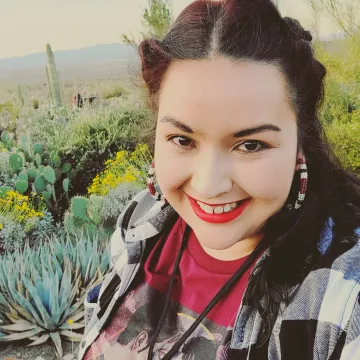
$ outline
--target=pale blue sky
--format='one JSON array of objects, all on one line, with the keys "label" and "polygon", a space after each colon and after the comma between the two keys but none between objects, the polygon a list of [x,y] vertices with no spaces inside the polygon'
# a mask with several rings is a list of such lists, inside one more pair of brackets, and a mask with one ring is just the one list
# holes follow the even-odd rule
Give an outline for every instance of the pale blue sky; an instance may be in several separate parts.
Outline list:
[{"label": "pale blue sky", "polygon": [[[24,55],[44,51],[46,43],[49,41],[54,51],[84,47],[98,44],[120,42],[120,37],[123,32],[136,34],[141,27],[141,20],[142,8],[146,8],[148,0],[0,0],[1,15],[0,20],[0,58]],[[303,0],[279,0],[282,14],[298,18],[304,26],[309,26],[311,22],[311,15]],[[174,17],[184,8],[194,0],[172,0]],[[330,22],[325,20],[321,24],[321,34],[325,35],[334,31]]]}]

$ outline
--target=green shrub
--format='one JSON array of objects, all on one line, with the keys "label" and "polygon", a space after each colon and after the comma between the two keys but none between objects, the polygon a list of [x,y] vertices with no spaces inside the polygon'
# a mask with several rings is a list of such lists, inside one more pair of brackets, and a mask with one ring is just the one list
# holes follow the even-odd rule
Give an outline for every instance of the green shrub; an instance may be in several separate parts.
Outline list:
[{"label": "green shrub", "polygon": [[89,198],[81,196],[76,196],[71,199],[71,205],[69,210],[65,213],[64,220],[64,227],[68,233],[74,236],[80,236],[84,233],[91,240],[95,237],[100,237],[106,242],[110,237],[114,230],[113,226],[108,226],[103,220],[101,216],[101,210],[103,205],[104,197],[92,194]]},{"label": "green shrub", "polygon": [[[4,152],[0,150],[0,173],[9,173],[10,157],[11,153],[7,151],[4,148]],[[0,140],[0,145],[2,144]]]},{"label": "green shrub", "polygon": [[100,213],[103,220],[109,227],[115,228],[116,224],[116,220],[130,200],[139,192],[143,189],[139,184],[135,183],[130,183],[126,182],[121,184],[117,187],[115,189],[111,189],[108,193],[104,198],[103,206]]},{"label": "green shrub", "polygon": [[356,112],[352,117],[352,121],[347,123],[339,121],[335,121],[331,124],[325,127],[326,134],[334,149],[335,153],[339,159],[342,163],[344,167],[356,173],[360,174],[360,112]]},{"label": "green shrub", "polygon": [[146,127],[151,118],[149,110],[142,108],[112,108],[101,107],[95,108],[91,111],[86,109],[80,113],[76,119],[72,119],[63,133],[67,135],[60,149],[66,161],[77,164],[77,168],[81,177],[81,181],[74,180],[73,185],[73,192],[83,196],[86,192],[85,190],[91,183],[97,174],[103,171],[105,161],[112,157],[120,150],[134,151],[138,142],[138,136],[140,129]]},{"label": "green shrub", "polygon": [[35,98],[34,100],[33,98],[32,104],[34,110],[39,109],[39,100]]},{"label": "green shrub", "polygon": [[352,114],[348,113],[349,107],[354,108],[360,108],[360,103],[354,94],[352,89],[351,89],[345,84],[337,82],[334,78],[329,78],[326,82],[326,89],[324,105],[321,112],[321,117],[324,124],[330,124],[334,121],[338,121],[347,122],[352,120]]},{"label": "green shrub", "polygon": [[[19,225],[24,233],[27,234],[44,215],[44,213],[35,209],[31,200],[28,196],[24,196],[21,194],[6,187],[0,187],[0,213],[9,223],[10,227],[13,222]],[[1,231],[3,233],[8,230],[6,221]],[[19,241],[21,240],[19,236]],[[16,229],[13,230],[16,232]]]},{"label": "green shrub", "polygon": [[76,171],[71,164],[64,160],[59,152],[52,151],[49,153],[45,151],[41,143],[33,143],[32,138],[22,134],[17,142],[13,140],[15,134],[8,132],[2,132],[0,144],[4,147],[0,153],[0,169],[5,174],[9,174],[11,181],[5,181],[7,178],[0,173],[0,182],[11,187],[20,193],[29,195],[34,187],[35,192],[44,199],[48,209],[52,214],[56,220],[59,220],[69,205],[69,190],[72,189],[72,180],[76,175]]},{"label": "green shrub", "polygon": [[17,249],[22,248],[24,244],[26,235],[22,225],[0,214],[0,252],[7,251],[12,252]]},{"label": "green shrub", "polygon": [[128,92],[123,85],[122,85],[118,83],[107,87],[107,89],[104,89],[103,92],[103,98],[106,99],[106,100],[111,98],[120,97],[128,94]]},{"label": "green shrub", "polygon": [[88,194],[95,194],[103,196],[107,194],[109,190],[115,188],[120,184],[124,182],[135,182],[144,187],[147,185],[147,173],[152,160],[152,156],[147,145],[145,144],[139,144],[134,151],[130,154],[126,151],[118,151],[114,159],[110,159],[105,162],[106,168],[102,173],[97,174],[88,190]]},{"label": "green shrub", "polygon": [[57,229],[52,215],[49,211],[45,211],[43,217],[38,220],[27,236],[29,241],[30,246],[36,246],[46,241],[55,233],[57,233]]},{"label": "green shrub", "polygon": [[0,130],[3,129],[10,131],[12,131],[16,129],[16,119],[19,117],[20,113],[19,109],[12,103],[10,101],[0,104],[0,126],[1,124]]},{"label": "green shrub", "polygon": [[347,122],[352,120],[352,115],[348,113],[360,108],[360,51],[351,41],[343,40],[342,46],[347,50],[340,53],[334,53],[327,49],[323,45],[316,44],[316,57],[326,66],[327,74],[325,81],[325,100],[323,108],[321,112],[321,118],[324,124],[329,124],[335,121]]}]

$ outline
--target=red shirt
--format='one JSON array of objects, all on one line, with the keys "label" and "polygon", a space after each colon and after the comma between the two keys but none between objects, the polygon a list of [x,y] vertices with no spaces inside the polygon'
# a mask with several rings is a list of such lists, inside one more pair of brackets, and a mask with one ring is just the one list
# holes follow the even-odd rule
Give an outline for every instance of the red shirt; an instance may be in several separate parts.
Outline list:
[{"label": "red shirt", "polygon": [[[84,359],[88,360],[92,359],[107,360],[146,359],[151,338],[160,318],[176,257],[179,251],[185,227],[185,223],[180,216],[167,237],[159,240],[146,260],[143,269],[114,314],[108,325],[88,350]],[[224,284],[245,261],[246,257],[232,261],[224,261],[213,258],[204,251],[192,230],[188,243],[182,255],[172,294],[172,301],[167,313],[166,320],[162,327],[154,349],[154,359],[160,359],[170,350],[172,346],[190,326]],[[212,360],[226,360],[234,322],[245,290],[252,266],[231,290],[229,294],[217,304],[188,339],[180,351],[174,358],[190,358]]]},{"label": "red shirt", "polygon": [[[245,261],[247,257],[231,261],[224,261],[216,259],[206,253],[201,246],[194,232],[191,231],[187,247],[184,251],[179,266],[179,273],[181,274],[176,276],[176,282],[173,289],[171,298],[196,313],[201,313],[211,300],[225,283]],[[180,217],[171,232],[168,239],[160,241],[156,246],[144,265],[145,275],[145,281],[152,287],[166,294],[177,254],[180,248],[182,237],[186,224]],[[248,270],[228,295],[217,304],[207,316],[207,318],[223,326],[233,326],[248,280],[249,275],[251,270]]]}]

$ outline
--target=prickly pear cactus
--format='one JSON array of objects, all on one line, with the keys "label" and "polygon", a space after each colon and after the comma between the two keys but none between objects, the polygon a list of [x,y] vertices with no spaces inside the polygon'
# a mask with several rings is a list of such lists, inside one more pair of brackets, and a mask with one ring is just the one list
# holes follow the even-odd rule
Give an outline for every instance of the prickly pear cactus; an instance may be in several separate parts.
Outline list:
[{"label": "prickly pear cactus", "polygon": [[34,185],[35,189],[38,194],[42,193],[46,188],[46,183],[43,177],[40,174],[35,180]]},{"label": "prickly pear cactus", "polygon": [[41,156],[42,152],[42,145],[38,143],[37,143],[35,144],[34,145],[34,153],[36,154],[40,154]]},{"label": "prickly pear cactus", "polygon": [[7,145],[7,132],[5,131],[3,131],[1,135],[1,140],[4,145]]},{"label": "prickly pear cactus", "polygon": [[20,194],[24,194],[27,191],[28,187],[28,181],[24,180],[17,180],[15,185],[16,189]]},{"label": "prickly pear cactus", "polygon": [[25,135],[21,135],[20,138],[20,146],[23,151],[28,152],[28,146],[29,142],[27,136]]},{"label": "prickly pear cactus", "polygon": [[63,180],[63,188],[66,193],[68,193],[69,189],[70,182],[68,178],[67,178]]},{"label": "prickly pear cactus", "polygon": [[72,169],[72,167],[70,163],[66,163],[62,165],[61,171],[64,173],[69,173]]},{"label": "prickly pear cactus", "polygon": [[67,212],[65,213],[64,222],[65,230],[70,233],[73,234],[79,234],[82,230],[84,226],[87,223],[82,219],[81,218],[74,216],[71,212]]},{"label": "prickly pear cactus", "polygon": [[71,210],[75,217],[77,217],[86,221],[86,222],[90,222],[90,219],[87,214],[87,208],[89,201],[87,198],[80,196],[76,196],[72,198],[71,203]]},{"label": "prickly pear cactus", "polygon": [[51,199],[52,193],[51,191],[44,191],[43,190],[42,195],[45,201],[49,201]]},{"label": "prickly pear cactus", "polygon": [[100,225],[102,221],[101,213],[101,209],[104,201],[104,198],[100,196],[95,195],[91,195],[89,201],[89,203],[87,207],[87,213],[89,217],[95,225]]},{"label": "prickly pear cactus", "polygon": [[55,184],[56,179],[55,174],[55,173],[54,169],[50,166],[46,166],[43,171],[44,177],[47,182],[51,184]]},{"label": "prickly pear cactus", "polygon": [[22,157],[18,154],[12,154],[9,159],[10,163],[10,167],[15,171],[17,171],[22,170],[23,166],[23,161]]},{"label": "prickly pear cactus", "polygon": [[35,164],[39,169],[41,165],[41,160],[42,162],[40,154],[36,154],[34,160]]},{"label": "prickly pear cactus", "polygon": [[55,156],[53,159],[54,166],[58,168],[61,166],[61,160],[59,156]]},{"label": "prickly pear cactus", "polygon": [[30,179],[34,181],[39,175],[39,170],[35,168],[30,168],[30,170],[29,168],[27,172],[28,174]]}]

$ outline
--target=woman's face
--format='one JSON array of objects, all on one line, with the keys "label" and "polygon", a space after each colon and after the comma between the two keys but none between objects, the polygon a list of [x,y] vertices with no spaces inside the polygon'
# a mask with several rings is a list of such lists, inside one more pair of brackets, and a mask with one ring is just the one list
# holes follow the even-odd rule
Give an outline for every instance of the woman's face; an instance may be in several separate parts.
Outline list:
[{"label": "woman's face", "polygon": [[[155,149],[155,159],[156,179],[165,197],[177,212],[194,231],[205,251],[220,259],[232,259],[241,257],[252,251],[261,238],[261,231],[267,220],[284,206],[290,190],[295,169],[297,152],[297,136],[296,115],[288,102],[284,80],[276,66],[249,62],[235,63],[221,57],[213,60],[195,61],[180,61],[172,63],[163,81],[159,101]],[[196,201],[208,204],[199,206]],[[237,203],[234,210],[231,203]]]}]

